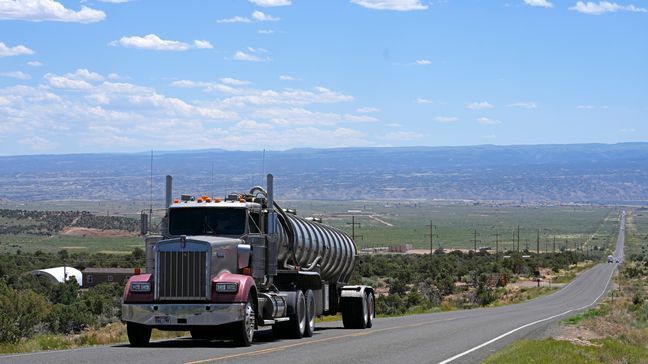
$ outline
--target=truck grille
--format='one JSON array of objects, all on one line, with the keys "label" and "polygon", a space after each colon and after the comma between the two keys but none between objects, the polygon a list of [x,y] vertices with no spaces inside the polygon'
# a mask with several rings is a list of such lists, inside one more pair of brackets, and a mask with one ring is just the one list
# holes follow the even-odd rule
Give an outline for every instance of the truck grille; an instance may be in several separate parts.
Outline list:
[{"label": "truck grille", "polygon": [[206,285],[207,281],[207,269],[206,264],[207,252],[203,251],[160,251],[158,256],[159,282],[159,300],[203,300],[207,299]]}]

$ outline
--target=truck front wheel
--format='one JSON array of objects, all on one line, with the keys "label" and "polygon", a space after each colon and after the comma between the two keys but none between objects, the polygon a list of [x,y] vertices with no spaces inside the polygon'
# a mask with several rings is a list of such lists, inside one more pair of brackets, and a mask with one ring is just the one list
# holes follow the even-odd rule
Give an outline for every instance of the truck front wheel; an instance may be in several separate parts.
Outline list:
[{"label": "truck front wheel", "polygon": [[151,327],[135,323],[129,322],[127,324],[127,335],[131,346],[145,346],[149,344],[152,330]]},{"label": "truck front wheel", "polygon": [[255,324],[255,316],[254,305],[252,301],[253,297],[250,295],[246,304],[245,308],[245,312],[244,319],[236,323],[234,329],[234,336],[233,338],[236,345],[239,346],[247,347],[251,345],[253,341],[254,332]]}]

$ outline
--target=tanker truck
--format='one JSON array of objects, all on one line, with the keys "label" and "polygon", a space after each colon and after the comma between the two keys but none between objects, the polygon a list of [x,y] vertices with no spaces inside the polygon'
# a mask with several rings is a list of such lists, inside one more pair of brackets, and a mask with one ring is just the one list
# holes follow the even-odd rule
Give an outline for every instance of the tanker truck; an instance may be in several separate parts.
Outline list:
[{"label": "tanker truck", "polygon": [[172,200],[172,178],[167,176],[167,208],[160,236],[146,236],[147,272],[134,275],[127,281],[122,300],[122,321],[126,323],[129,342],[133,346],[144,346],[149,343],[152,329],[180,331],[189,331],[193,338],[231,340],[238,346],[251,346],[256,329],[271,327],[275,337],[303,338],[313,336],[316,316],[341,314],[344,328],[369,329],[375,316],[375,299],[373,287],[347,284],[358,261],[357,249],[353,240],[341,230],[322,224],[320,219],[299,217],[293,211],[282,209],[273,198],[273,177],[268,173],[266,188],[255,186],[249,192],[228,194],[224,199],[201,196],[182,195],[180,199]]}]

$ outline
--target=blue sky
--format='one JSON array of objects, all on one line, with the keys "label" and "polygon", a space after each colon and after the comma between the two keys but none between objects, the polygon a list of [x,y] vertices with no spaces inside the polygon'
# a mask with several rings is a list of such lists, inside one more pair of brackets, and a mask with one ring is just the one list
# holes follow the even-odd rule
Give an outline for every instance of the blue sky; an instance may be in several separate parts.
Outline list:
[{"label": "blue sky", "polygon": [[47,153],[105,152],[218,148],[234,150],[279,150],[298,147],[316,147],[574,143],[648,141],[648,0],[594,1],[523,0],[499,1],[348,0],[332,1],[294,0],[238,0],[198,1],[106,0],[102,1],[0,0],[0,155]]}]

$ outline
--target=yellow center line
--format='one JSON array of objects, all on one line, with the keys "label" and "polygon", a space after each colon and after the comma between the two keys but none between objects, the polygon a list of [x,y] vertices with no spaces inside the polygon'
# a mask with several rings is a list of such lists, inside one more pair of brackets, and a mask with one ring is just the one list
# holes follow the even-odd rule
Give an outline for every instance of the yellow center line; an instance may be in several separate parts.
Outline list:
[{"label": "yellow center line", "polygon": [[458,318],[448,318],[450,319],[437,320],[404,325],[403,325],[380,329],[369,329],[359,332],[325,338],[309,340],[305,340],[295,343],[255,351],[216,357],[195,361],[188,362],[185,364],[199,364],[226,360],[244,357],[248,357],[272,353],[281,351],[295,347],[308,345],[330,341],[353,337],[359,337],[384,332],[417,327],[444,322],[456,320]]}]

